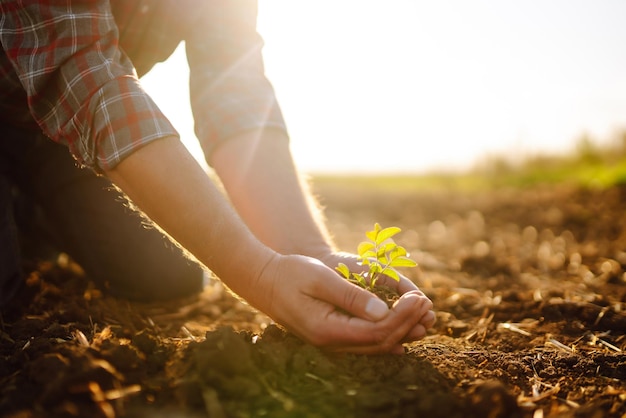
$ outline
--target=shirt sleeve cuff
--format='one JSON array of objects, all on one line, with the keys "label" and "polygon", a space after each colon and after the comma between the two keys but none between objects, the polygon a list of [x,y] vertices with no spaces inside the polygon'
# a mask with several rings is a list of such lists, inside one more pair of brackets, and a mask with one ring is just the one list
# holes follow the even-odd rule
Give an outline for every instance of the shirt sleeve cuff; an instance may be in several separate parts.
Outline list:
[{"label": "shirt sleeve cuff", "polygon": [[86,106],[71,120],[69,129],[79,134],[65,136],[77,139],[68,144],[71,151],[80,163],[100,173],[113,168],[134,151],[157,139],[169,136],[179,136],[176,130],[163,114],[155,103],[141,87],[138,80],[130,75],[109,81],[94,95]]},{"label": "shirt sleeve cuff", "polygon": [[[196,135],[199,139],[204,153],[208,161],[215,148],[222,143],[244,132],[260,129],[276,129],[288,132],[283,115],[271,85],[265,78],[249,78],[232,76],[218,82],[208,83],[199,86],[199,91],[204,92],[192,99],[192,107],[194,115]],[[210,89],[204,86],[211,85]]]}]

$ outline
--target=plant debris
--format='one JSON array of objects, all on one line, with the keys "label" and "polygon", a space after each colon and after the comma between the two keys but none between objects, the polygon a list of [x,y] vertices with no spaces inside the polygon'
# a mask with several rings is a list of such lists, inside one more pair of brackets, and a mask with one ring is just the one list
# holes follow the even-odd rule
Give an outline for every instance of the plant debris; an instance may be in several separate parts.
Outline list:
[{"label": "plant debris", "polygon": [[17,303],[0,317],[0,416],[11,418],[52,417],[411,417],[626,417],[626,185],[603,190],[553,186],[519,190],[499,190],[469,194],[440,192],[421,193],[390,190],[373,201],[366,189],[331,187],[316,190],[327,209],[327,218],[341,248],[354,248],[374,220],[403,227],[403,243],[421,268],[403,271],[433,300],[438,322],[423,340],[406,345],[406,355],[365,356],[324,352],[299,340],[225,291],[218,281],[212,281],[203,293],[187,300],[153,304],[132,303],[108,297],[93,287],[68,257],[37,265]]}]

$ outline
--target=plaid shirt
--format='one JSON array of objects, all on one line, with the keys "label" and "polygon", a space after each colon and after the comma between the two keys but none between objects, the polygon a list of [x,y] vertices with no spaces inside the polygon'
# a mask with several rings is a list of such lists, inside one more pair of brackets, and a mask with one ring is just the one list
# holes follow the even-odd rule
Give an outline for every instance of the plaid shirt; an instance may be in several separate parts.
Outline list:
[{"label": "plaid shirt", "polygon": [[261,51],[262,41],[256,31],[256,0],[121,0],[61,1],[1,0],[0,39],[5,54],[0,53],[0,122],[40,128],[49,137],[68,146],[80,163],[99,171],[113,167],[126,156],[150,141],[178,133],[141,87],[137,77],[147,72],[156,62],[166,59],[184,39],[190,71],[191,104],[194,116],[196,133],[207,156],[218,143],[246,130],[264,127],[286,128],[271,85],[264,75]]}]

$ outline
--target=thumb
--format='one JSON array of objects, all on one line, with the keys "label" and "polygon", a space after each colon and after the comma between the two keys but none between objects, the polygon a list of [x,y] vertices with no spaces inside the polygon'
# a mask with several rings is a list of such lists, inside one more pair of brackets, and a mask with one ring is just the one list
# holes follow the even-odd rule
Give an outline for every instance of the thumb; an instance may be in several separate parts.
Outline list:
[{"label": "thumb", "polygon": [[371,320],[378,321],[383,319],[388,315],[389,311],[387,304],[376,296],[367,291],[364,291],[370,295],[365,307],[365,313]]},{"label": "thumb", "polygon": [[323,294],[320,298],[349,313],[360,318],[374,321],[378,321],[386,317],[389,313],[389,309],[385,302],[372,293],[345,280],[333,272],[333,278],[324,282],[322,289]]}]

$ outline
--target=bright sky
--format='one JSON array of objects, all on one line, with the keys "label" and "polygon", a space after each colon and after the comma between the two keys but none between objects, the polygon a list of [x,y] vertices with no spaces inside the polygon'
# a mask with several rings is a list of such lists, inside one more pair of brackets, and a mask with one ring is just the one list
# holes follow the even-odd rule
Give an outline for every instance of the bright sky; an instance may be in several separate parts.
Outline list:
[{"label": "bright sky", "polygon": [[[602,142],[612,139],[617,131],[626,129],[626,1],[620,0],[493,0],[489,1],[449,0],[260,0],[259,30],[265,40],[266,73],[274,85],[290,130],[292,151],[299,167],[308,172],[419,172],[441,168],[451,170],[468,168],[487,154],[521,155],[538,151],[553,152],[570,150],[584,131]],[[174,73],[187,71],[183,51],[179,49],[167,63],[161,64],[143,79],[146,87],[194,150],[193,124],[188,105],[187,77],[175,78]]]}]

